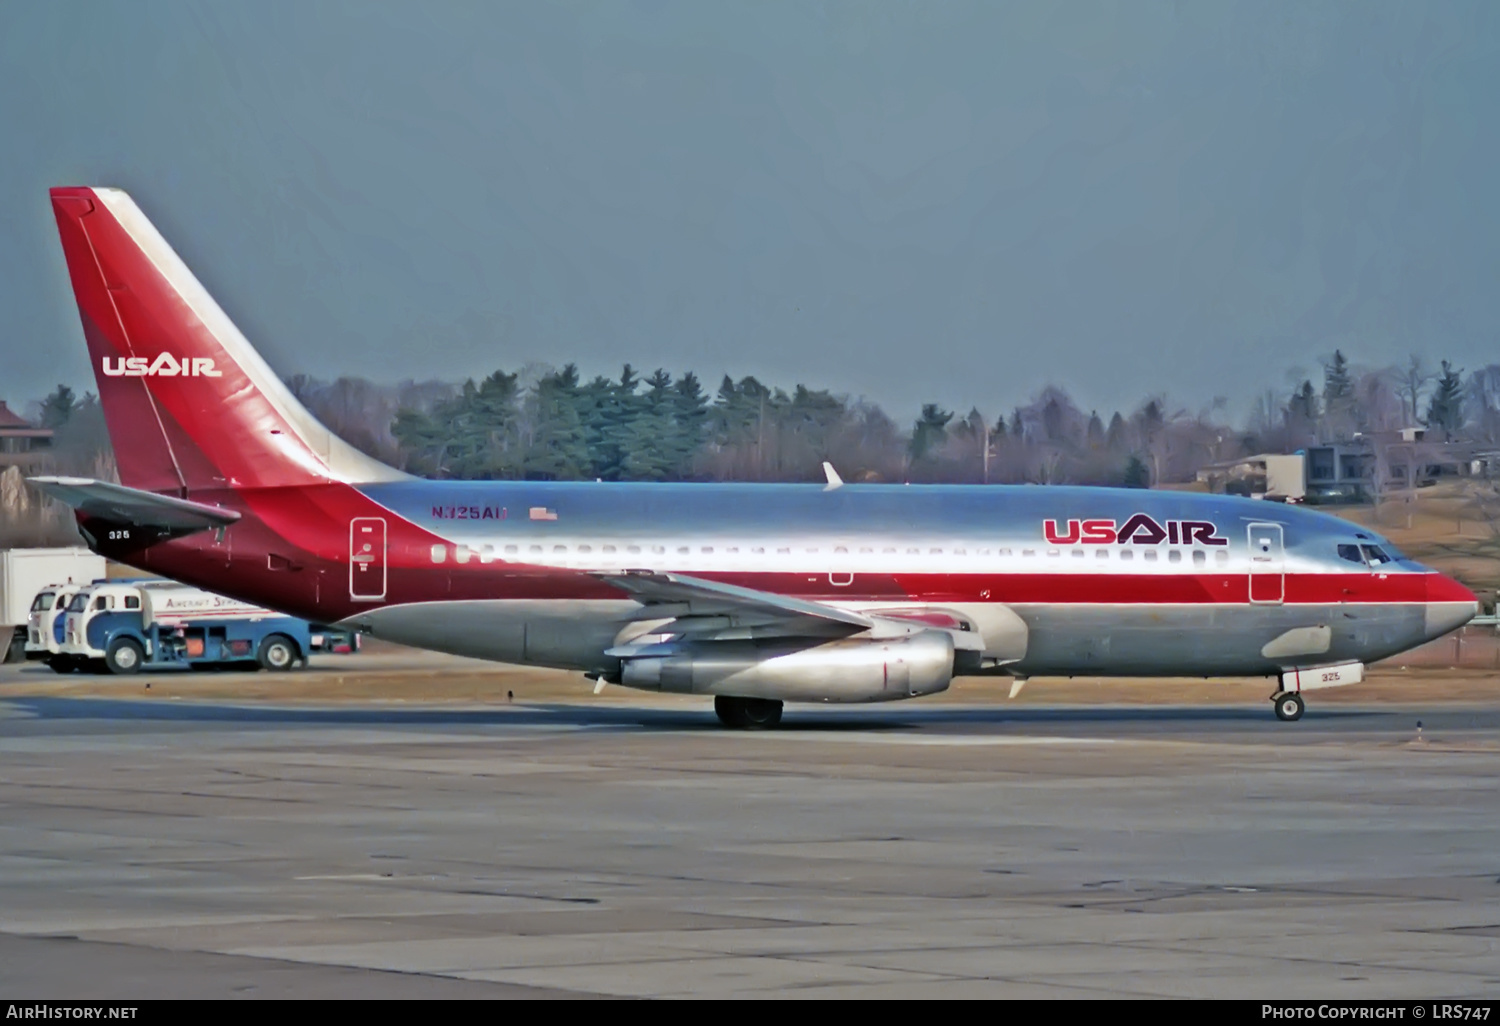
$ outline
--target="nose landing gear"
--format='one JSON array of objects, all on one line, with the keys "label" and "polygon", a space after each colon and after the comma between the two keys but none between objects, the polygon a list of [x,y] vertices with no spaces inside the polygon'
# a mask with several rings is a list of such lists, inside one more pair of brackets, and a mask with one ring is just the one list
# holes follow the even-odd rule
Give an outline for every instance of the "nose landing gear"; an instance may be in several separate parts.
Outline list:
[{"label": "nose landing gear", "polygon": [[1289,722],[1300,719],[1305,708],[1300,692],[1361,683],[1364,675],[1364,665],[1358,661],[1309,667],[1296,667],[1284,669],[1280,673],[1278,690],[1270,697],[1278,720]]},{"label": "nose landing gear", "polygon": [[1272,700],[1276,716],[1279,720],[1287,722],[1299,720],[1305,711],[1305,703],[1299,694],[1288,692],[1281,692],[1274,696]]}]

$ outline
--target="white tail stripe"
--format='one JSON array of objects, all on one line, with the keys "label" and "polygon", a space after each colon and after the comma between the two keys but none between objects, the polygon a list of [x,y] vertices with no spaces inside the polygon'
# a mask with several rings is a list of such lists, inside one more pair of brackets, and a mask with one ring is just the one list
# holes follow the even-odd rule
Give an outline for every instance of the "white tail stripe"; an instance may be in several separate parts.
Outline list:
[{"label": "white tail stripe", "polygon": [[[103,204],[232,361],[246,374],[250,381],[304,445],[322,463],[331,477],[351,483],[408,479],[405,475],[362,454],[323,427],[300,403],[229,318],[127,193],[117,189],[93,188],[94,196]],[[218,376],[221,372],[194,376]],[[152,376],[150,371],[138,376]]]}]

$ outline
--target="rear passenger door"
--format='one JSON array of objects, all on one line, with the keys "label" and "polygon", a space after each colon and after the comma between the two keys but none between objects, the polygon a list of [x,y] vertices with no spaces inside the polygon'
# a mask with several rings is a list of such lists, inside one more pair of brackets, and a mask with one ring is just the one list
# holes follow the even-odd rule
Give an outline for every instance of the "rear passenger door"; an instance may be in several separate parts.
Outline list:
[{"label": "rear passenger door", "polygon": [[368,601],[385,599],[387,581],[386,556],[387,525],[383,518],[375,517],[352,518],[350,526],[350,599]]}]

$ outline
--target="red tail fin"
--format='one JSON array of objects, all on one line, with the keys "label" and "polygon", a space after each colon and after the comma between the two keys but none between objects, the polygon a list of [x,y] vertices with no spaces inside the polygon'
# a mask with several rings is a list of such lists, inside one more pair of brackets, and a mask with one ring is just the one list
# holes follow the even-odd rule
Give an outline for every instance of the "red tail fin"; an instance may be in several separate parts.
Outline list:
[{"label": "red tail fin", "polygon": [[306,484],[334,480],[353,482],[384,480],[404,476],[354,450],[323,427],[300,405],[126,194],[109,188],[52,188],[51,197],[101,399],[123,485],[184,496],[195,490]]}]

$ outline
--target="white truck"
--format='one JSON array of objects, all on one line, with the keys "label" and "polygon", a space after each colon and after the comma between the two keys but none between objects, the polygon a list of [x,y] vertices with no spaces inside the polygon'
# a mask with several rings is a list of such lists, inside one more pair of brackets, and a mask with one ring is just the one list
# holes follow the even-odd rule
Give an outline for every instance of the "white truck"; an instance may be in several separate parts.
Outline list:
[{"label": "white truck", "polygon": [[60,654],[65,638],[65,611],[77,593],[91,586],[91,584],[70,582],[49,585],[39,592],[33,602],[26,629],[25,659],[50,661]]},{"label": "white truck", "polygon": [[32,610],[40,594],[50,588],[54,590],[53,605],[56,597],[55,586],[73,585],[69,597],[78,587],[106,577],[106,560],[84,548],[0,549],[0,663],[26,659],[32,649],[29,627]]}]

